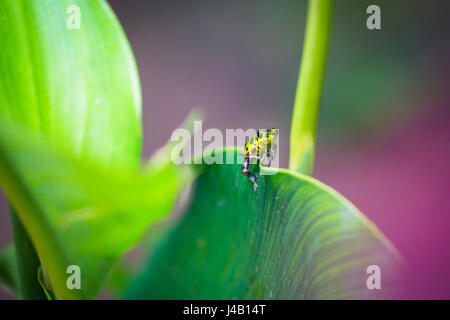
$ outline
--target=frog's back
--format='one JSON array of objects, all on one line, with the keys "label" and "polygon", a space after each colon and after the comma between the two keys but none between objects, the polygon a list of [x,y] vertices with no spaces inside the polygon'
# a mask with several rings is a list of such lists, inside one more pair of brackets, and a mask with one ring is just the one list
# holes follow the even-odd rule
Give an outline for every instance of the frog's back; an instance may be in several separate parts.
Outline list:
[{"label": "frog's back", "polygon": [[247,141],[245,145],[245,154],[248,155],[256,155],[258,146],[258,143],[257,134],[255,134],[248,140]]},{"label": "frog's back", "polygon": [[267,148],[268,143],[270,144],[272,140],[272,135],[270,132],[271,129],[267,130],[258,130],[256,134],[251,137],[246,143],[245,148],[245,153],[249,155],[255,156],[259,156],[260,154],[260,150],[266,150]]}]

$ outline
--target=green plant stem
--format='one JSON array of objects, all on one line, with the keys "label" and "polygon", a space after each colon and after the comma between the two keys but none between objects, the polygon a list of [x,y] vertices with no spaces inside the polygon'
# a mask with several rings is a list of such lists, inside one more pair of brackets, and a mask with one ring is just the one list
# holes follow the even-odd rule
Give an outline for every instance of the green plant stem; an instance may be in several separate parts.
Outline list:
[{"label": "green plant stem", "polygon": [[292,121],[290,140],[290,159],[289,168],[303,174],[312,175],[313,170],[317,122],[326,63],[331,26],[332,14],[333,0],[309,0],[308,4],[307,19],[303,52],[294,106]]},{"label": "green plant stem", "polygon": [[46,296],[42,289],[37,277],[37,271],[40,265],[40,262],[35,250],[29,237],[12,206],[10,206],[11,219],[14,233],[16,256],[19,280],[18,283],[19,284],[18,293],[20,299],[33,300],[39,300],[46,299]]},{"label": "green plant stem", "polygon": [[19,297],[19,276],[17,264],[16,254],[16,250],[14,244],[10,244],[1,250],[0,255],[0,287],[2,287],[8,291],[14,296]]},{"label": "green plant stem", "polygon": [[[62,248],[54,239],[56,238],[53,234],[54,231],[46,220],[44,219],[45,215],[39,211],[39,206],[34,202],[29,194],[27,194],[26,189],[22,184],[21,180],[10,167],[5,155],[0,152],[0,181],[4,182],[3,188],[16,210],[17,216],[30,238],[32,243],[36,245],[36,251],[40,257],[45,257],[46,259],[42,259],[42,267],[48,272],[51,284],[55,294],[58,299],[82,299],[85,297],[77,290],[68,290],[66,286],[67,275],[65,271],[69,264]],[[37,271],[32,274],[36,277]],[[27,211],[27,215],[22,213]]]}]

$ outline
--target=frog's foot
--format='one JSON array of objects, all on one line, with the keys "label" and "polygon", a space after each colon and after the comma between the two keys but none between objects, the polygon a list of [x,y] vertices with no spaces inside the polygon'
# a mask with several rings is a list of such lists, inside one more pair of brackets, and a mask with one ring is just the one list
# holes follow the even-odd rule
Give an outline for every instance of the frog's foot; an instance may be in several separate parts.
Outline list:
[{"label": "frog's foot", "polygon": [[265,154],[261,160],[261,166],[266,167],[270,167],[272,159],[273,159],[272,155],[270,153],[266,153],[268,154]]},{"label": "frog's foot", "polygon": [[266,167],[270,167],[271,162],[272,161],[267,158],[264,158],[264,161],[261,162],[261,166]]},{"label": "frog's foot", "polygon": [[255,175],[249,176],[249,179],[250,181],[253,185],[254,190],[256,193],[258,186],[256,182],[258,177],[258,176],[256,173]]},{"label": "frog's foot", "polygon": [[264,161],[262,165],[265,167],[270,167],[271,165],[272,160],[275,158],[276,150],[277,149],[270,151],[266,153],[264,157]]}]

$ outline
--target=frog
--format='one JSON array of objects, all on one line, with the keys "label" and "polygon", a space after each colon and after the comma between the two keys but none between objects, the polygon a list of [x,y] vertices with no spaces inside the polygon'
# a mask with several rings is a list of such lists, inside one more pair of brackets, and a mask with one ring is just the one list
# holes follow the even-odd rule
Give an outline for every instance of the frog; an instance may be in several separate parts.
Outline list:
[{"label": "frog", "polygon": [[[259,176],[258,172],[260,164],[265,167],[270,167],[271,163],[275,156],[278,148],[275,142],[279,134],[279,129],[274,127],[275,128],[267,129],[257,130],[256,134],[246,141],[244,149],[241,153],[244,157],[243,164],[241,168],[242,174],[247,177],[252,184],[255,192],[258,190],[257,180]],[[251,165],[256,159],[257,169],[254,173],[251,169]]]}]

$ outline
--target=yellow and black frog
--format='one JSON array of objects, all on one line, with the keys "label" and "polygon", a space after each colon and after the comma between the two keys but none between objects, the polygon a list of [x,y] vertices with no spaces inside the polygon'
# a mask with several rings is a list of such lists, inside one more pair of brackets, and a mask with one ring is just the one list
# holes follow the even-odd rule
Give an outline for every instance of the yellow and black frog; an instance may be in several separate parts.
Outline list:
[{"label": "yellow and black frog", "polygon": [[277,146],[275,142],[280,131],[276,128],[268,129],[258,130],[256,134],[246,141],[245,148],[241,153],[245,155],[243,165],[241,170],[244,176],[247,176],[250,181],[253,185],[255,192],[258,186],[256,182],[258,178],[258,169],[254,173],[251,169],[252,161],[256,160],[257,167],[259,170],[259,165],[270,167],[271,163],[277,152]]}]

